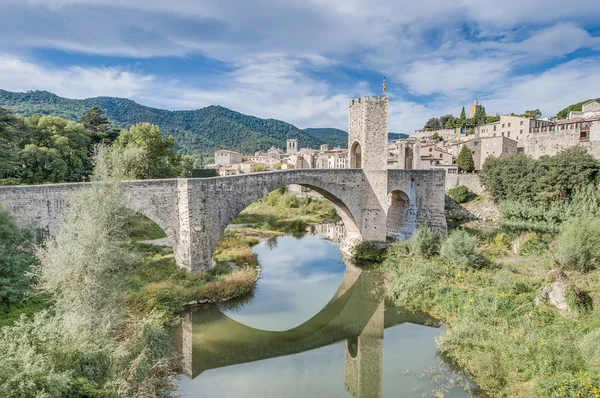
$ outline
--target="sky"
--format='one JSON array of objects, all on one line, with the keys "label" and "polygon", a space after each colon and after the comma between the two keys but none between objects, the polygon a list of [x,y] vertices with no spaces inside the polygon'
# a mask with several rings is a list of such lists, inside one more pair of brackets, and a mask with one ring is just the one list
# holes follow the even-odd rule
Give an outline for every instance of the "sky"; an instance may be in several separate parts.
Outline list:
[{"label": "sky", "polygon": [[144,105],[167,109],[195,109],[218,104],[249,115],[285,120],[299,127],[333,127],[347,129],[348,100],[381,93],[382,78],[387,77],[390,132],[409,132],[422,127],[428,118],[452,113],[456,116],[477,97],[489,113],[519,113],[538,107],[546,117],[575,102],[600,97],[600,0],[585,0],[243,0],[0,0],[0,88],[12,91],[47,90],[69,98],[113,96],[130,98]]}]

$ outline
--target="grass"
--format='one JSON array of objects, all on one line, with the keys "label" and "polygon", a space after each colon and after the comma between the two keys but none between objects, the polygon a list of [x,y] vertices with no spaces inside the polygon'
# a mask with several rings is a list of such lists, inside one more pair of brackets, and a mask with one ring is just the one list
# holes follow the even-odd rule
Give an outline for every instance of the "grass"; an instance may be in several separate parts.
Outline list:
[{"label": "grass", "polygon": [[553,265],[549,256],[524,258],[509,252],[504,237],[481,240],[479,249],[496,257],[491,265],[478,269],[468,266],[451,265],[440,256],[425,259],[412,256],[403,245],[391,249],[383,266],[387,271],[388,294],[396,304],[411,310],[424,311],[448,324],[447,333],[438,340],[440,352],[469,374],[487,395],[497,397],[600,397],[600,270],[584,273],[573,271],[567,272],[569,281],[594,301],[595,306],[582,307],[566,315],[559,314],[553,306],[547,304],[536,306],[535,301],[542,288],[551,282],[547,275]]},{"label": "grass", "polygon": [[9,306],[0,306],[0,327],[13,325],[22,315],[29,316],[34,314],[42,310],[47,309],[52,305],[48,297],[43,295],[35,295],[27,298],[18,304]]}]

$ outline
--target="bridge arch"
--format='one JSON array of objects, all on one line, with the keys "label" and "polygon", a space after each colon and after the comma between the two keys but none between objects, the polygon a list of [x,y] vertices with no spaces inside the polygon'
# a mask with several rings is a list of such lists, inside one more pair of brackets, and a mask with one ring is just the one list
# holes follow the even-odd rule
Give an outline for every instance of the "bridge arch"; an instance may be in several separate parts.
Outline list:
[{"label": "bridge arch", "polygon": [[410,200],[407,194],[401,190],[393,190],[388,195],[387,203],[388,207],[387,213],[386,228],[388,236],[396,237],[406,225],[408,221],[408,211],[411,205]]}]

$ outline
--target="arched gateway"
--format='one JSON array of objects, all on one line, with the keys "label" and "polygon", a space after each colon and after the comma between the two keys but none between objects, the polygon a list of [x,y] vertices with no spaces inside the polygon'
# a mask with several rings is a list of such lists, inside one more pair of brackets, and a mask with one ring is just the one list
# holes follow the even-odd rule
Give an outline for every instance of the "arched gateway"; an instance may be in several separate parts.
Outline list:
[{"label": "arched gateway", "polygon": [[[349,114],[349,143],[354,150],[360,148],[360,162],[353,158],[356,168],[340,169],[302,169],[210,178],[149,180],[123,182],[123,190],[130,200],[131,207],[159,225],[170,239],[178,265],[193,271],[202,271],[212,266],[212,256],[218,240],[231,220],[249,205],[275,189],[292,184],[302,185],[315,190],[333,203],[349,232],[349,245],[364,241],[385,241],[388,235],[398,239],[408,238],[419,225],[426,222],[431,227],[445,232],[444,193],[445,171],[423,170],[387,170],[387,98],[366,98],[350,101]],[[22,223],[33,224],[53,235],[58,232],[63,212],[67,208],[73,192],[89,185],[89,183],[75,183],[32,186],[14,186],[0,187],[0,205]]]}]

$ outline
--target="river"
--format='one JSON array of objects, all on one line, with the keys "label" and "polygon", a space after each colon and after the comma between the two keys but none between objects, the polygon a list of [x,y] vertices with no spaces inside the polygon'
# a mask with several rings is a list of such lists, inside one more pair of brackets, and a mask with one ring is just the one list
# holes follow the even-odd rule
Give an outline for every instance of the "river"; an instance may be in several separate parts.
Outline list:
[{"label": "river", "polygon": [[254,248],[263,270],[252,299],[225,305],[207,305],[187,311],[183,317],[183,375],[179,376],[178,394],[187,397],[290,397],[415,397],[432,396],[469,397],[470,384],[466,379],[453,371],[437,356],[435,338],[443,332],[431,318],[395,307],[382,298],[380,274],[348,264],[339,251],[339,228],[322,226],[315,235],[287,236],[261,243]]}]

